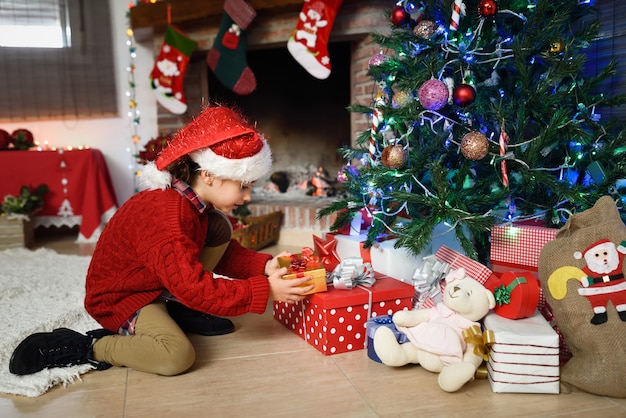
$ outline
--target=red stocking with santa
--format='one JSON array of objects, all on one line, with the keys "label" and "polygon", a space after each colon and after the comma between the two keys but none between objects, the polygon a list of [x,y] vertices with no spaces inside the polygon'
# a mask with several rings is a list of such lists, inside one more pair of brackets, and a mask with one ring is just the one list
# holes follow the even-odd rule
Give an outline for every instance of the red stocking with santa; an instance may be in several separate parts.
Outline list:
[{"label": "red stocking with santa", "polygon": [[338,11],[341,5],[343,0],[305,0],[302,11],[299,14],[299,19],[296,28],[293,33],[288,42],[288,50],[298,63],[300,63],[310,74],[319,79],[325,79],[331,74],[331,64],[327,46],[330,34]]}]

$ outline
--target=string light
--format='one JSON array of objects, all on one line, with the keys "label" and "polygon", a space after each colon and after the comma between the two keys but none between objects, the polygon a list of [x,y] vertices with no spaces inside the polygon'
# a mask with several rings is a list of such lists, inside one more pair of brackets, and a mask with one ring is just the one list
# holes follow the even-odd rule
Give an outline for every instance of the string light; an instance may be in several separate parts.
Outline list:
[{"label": "string light", "polygon": [[128,167],[133,173],[135,185],[135,190],[137,190],[136,182],[138,175],[136,156],[138,153],[138,145],[142,138],[138,135],[138,130],[140,123],[140,112],[137,104],[136,97],[135,70],[136,46],[135,42],[134,31],[130,24],[130,10],[138,3],[129,3],[127,14],[128,26],[126,30],[127,39],[126,44],[128,48],[129,56],[129,63],[127,68],[128,82],[128,89],[125,94],[128,98],[128,117],[130,122],[131,136],[131,146],[127,148],[130,160]]}]

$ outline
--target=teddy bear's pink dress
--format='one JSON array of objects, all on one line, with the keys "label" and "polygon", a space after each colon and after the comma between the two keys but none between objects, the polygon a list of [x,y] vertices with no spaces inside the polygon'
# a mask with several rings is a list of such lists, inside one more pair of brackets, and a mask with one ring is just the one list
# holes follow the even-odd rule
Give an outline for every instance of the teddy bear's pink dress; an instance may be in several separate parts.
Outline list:
[{"label": "teddy bear's pink dress", "polygon": [[479,324],[460,315],[443,304],[444,303],[440,303],[430,309],[429,316],[429,321],[421,323],[413,327],[397,327],[400,331],[406,334],[411,343],[412,343],[420,349],[440,356],[442,362],[446,365],[457,363],[462,361],[466,346],[465,342],[462,335],[463,330],[475,325]]}]

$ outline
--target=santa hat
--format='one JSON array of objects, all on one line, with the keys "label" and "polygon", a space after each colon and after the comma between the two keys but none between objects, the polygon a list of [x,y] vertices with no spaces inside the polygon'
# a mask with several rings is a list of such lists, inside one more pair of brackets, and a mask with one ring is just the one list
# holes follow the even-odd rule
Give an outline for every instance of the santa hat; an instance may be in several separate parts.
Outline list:
[{"label": "santa hat", "polygon": [[180,130],[174,138],[158,156],[154,162],[148,162],[145,167],[140,178],[143,188],[166,190],[171,184],[172,178],[170,173],[167,169],[170,164],[187,155],[200,166],[200,170],[206,170],[217,177],[250,183],[268,173],[272,165],[272,157],[270,148],[263,136],[256,131],[241,115],[232,109],[224,106],[215,106],[206,108],[197,118]]},{"label": "santa hat", "polygon": [[601,239],[588,246],[583,252],[578,252],[578,251],[574,253],[574,257],[577,259],[581,259],[585,256],[587,252],[595,248],[604,244],[612,242],[608,239]]}]

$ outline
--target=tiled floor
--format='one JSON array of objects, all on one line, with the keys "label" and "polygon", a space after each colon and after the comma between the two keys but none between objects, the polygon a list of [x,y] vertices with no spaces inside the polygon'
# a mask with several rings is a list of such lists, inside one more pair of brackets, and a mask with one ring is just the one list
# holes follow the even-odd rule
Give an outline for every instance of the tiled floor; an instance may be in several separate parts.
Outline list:
[{"label": "tiled floor", "polygon": [[[486,380],[475,380],[453,394],[442,392],[437,385],[437,377],[416,366],[390,368],[370,360],[364,350],[329,356],[323,355],[275,321],[270,306],[264,315],[249,314],[235,319],[236,331],[228,335],[216,337],[191,336],[197,350],[197,362],[188,373],[174,377],[163,377],[121,368],[84,374],[82,379],[66,387],[58,386],[38,398],[0,396],[0,416],[5,417],[285,417],[556,417],[626,417],[626,400],[597,396],[577,391],[559,395],[537,394],[494,394]],[[39,238],[38,243],[65,253],[89,253],[89,248],[81,248],[73,242],[72,235]],[[283,248],[293,251],[295,247],[281,245],[264,249],[274,254]]]}]

